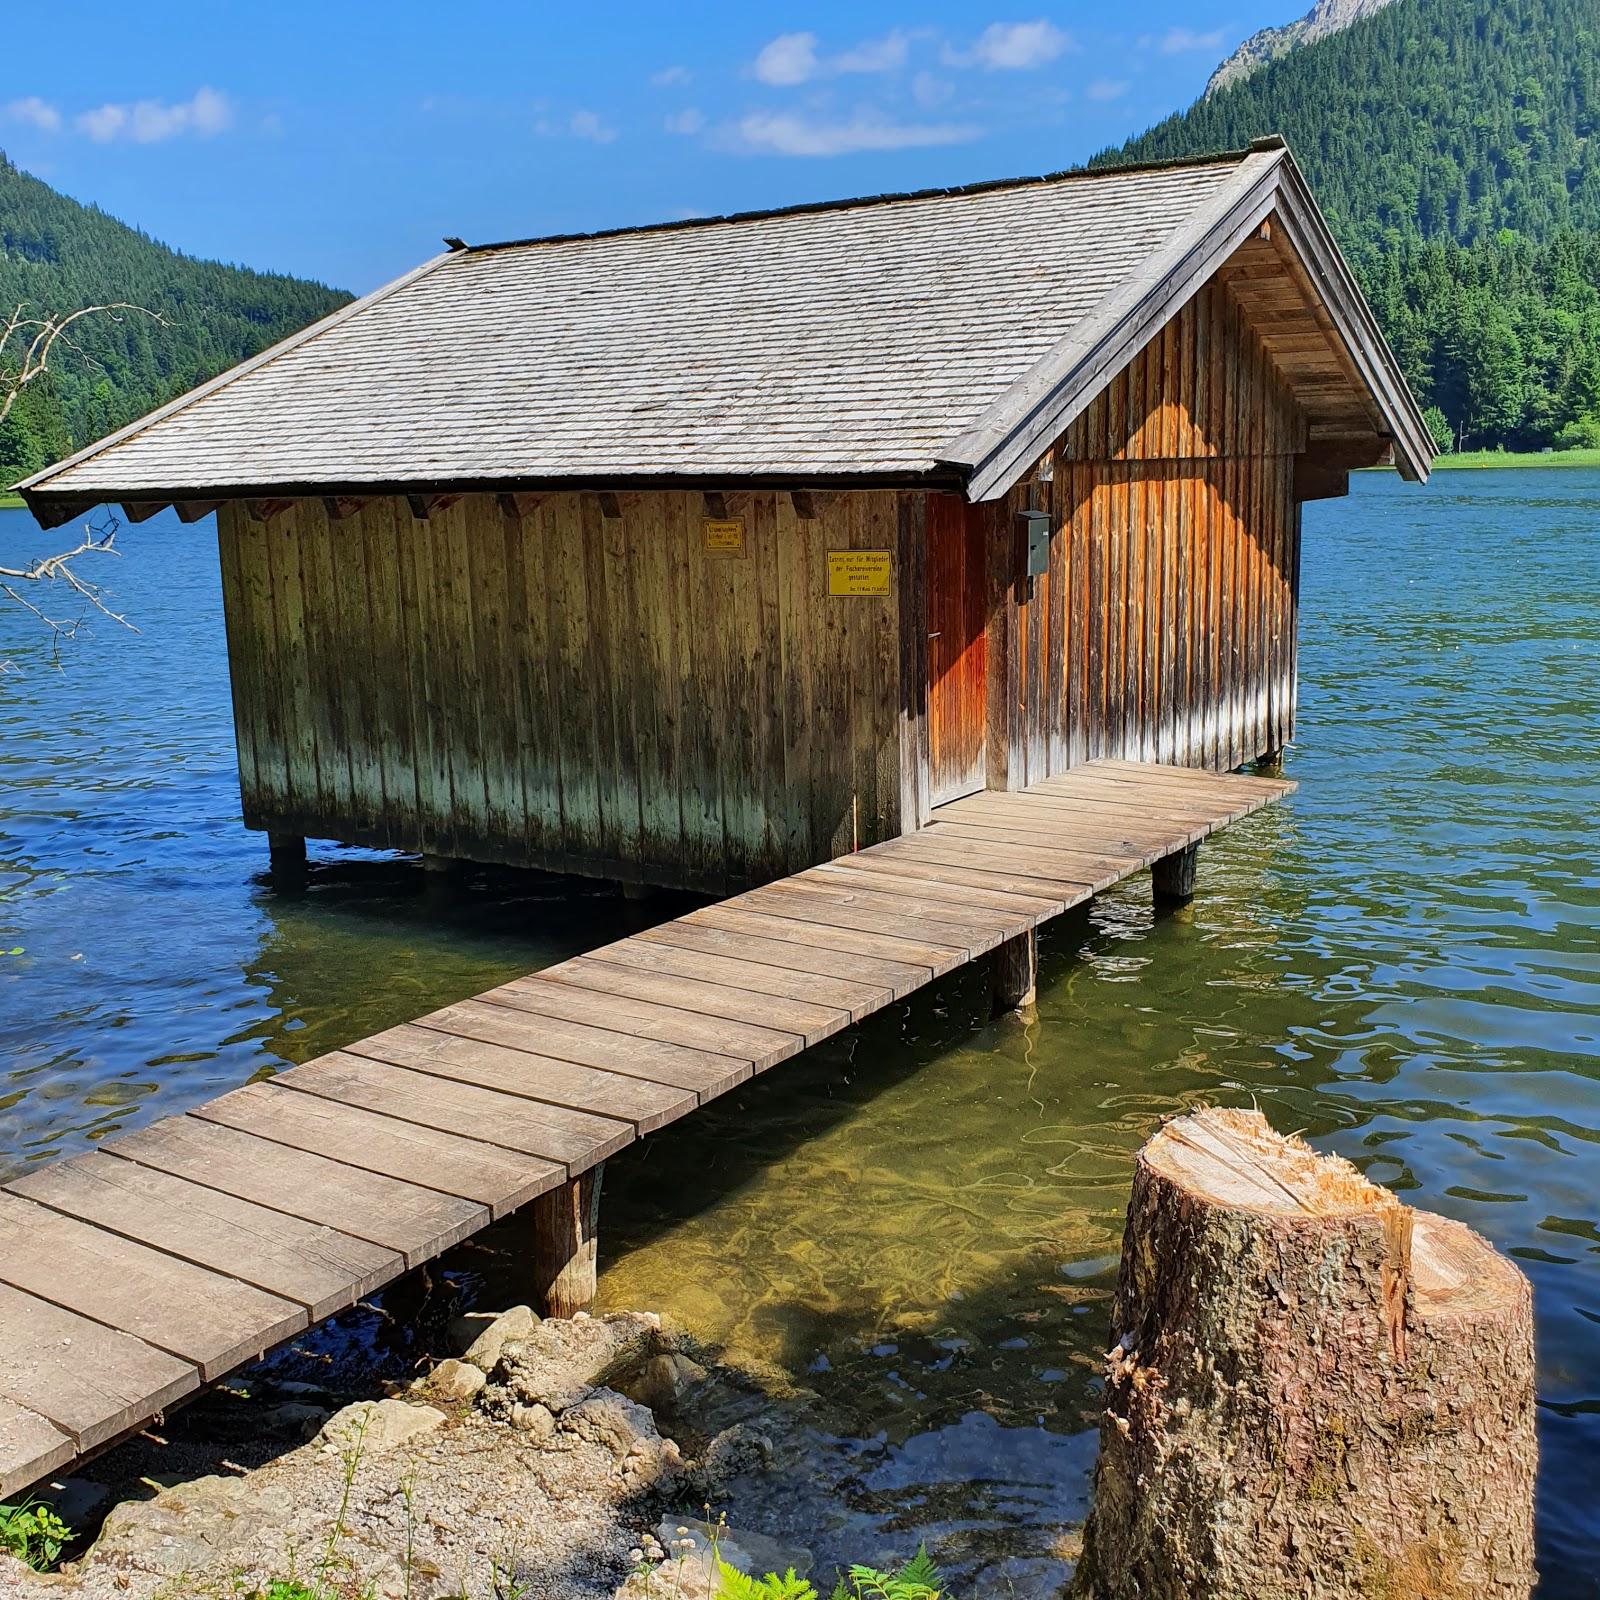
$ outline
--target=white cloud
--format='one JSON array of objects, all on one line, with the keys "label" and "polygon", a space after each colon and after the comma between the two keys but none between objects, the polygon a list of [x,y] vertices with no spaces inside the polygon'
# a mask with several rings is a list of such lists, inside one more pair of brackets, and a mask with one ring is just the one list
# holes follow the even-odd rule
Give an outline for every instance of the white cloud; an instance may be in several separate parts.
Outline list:
[{"label": "white cloud", "polygon": [[1047,19],[1037,19],[1029,22],[993,23],[988,26],[968,51],[963,52],[947,46],[943,54],[946,64],[960,66],[975,64],[991,70],[1031,70],[1047,64],[1075,47],[1072,37]]},{"label": "white cloud", "polygon": [[704,129],[706,122],[704,115],[699,109],[691,107],[677,113],[669,115],[664,119],[664,125],[667,131],[674,134],[689,136],[696,134]]},{"label": "white cloud", "polygon": [[803,83],[817,73],[816,35],[808,32],[798,32],[778,36],[765,45],[755,58],[752,69],[756,79],[773,86],[790,86]]},{"label": "white cloud", "polygon": [[62,115],[55,106],[37,96],[30,96],[11,101],[6,107],[6,115],[12,120],[29,124],[41,131],[51,133],[58,131],[62,125]]},{"label": "white cloud", "polygon": [[1101,78],[1093,81],[1087,86],[1085,93],[1088,99],[1099,102],[1107,102],[1120,98],[1129,90],[1131,84],[1126,80],[1116,80]]},{"label": "white cloud", "polygon": [[693,75],[688,68],[676,63],[653,74],[650,79],[651,84],[657,87],[671,87],[687,85],[691,80]]},{"label": "white cloud", "polygon": [[1160,48],[1164,54],[1174,54],[1195,51],[1214,52],[1221,48],[1226,37],[1226,30],[1222,28],[1203,33],[1183,26],[1172,27],[1161,39]]},{"label": "white cloud", "polygon": [[904,65],[908,57],[911,36],[905,30],[895,29],[881,38],[864,42],[831,58],[826,64],[829,69],[838,73],[878,73],[896,70]]},{"label": "white cloud", "polygon": [[233,122],[233,108],[226,96],[208,87],[201,87],[189,101],[166,103],[151,99],[119,103],[109,103],[79,114],[74,121],[79,130],[98,143],[124,139],[139,143],[156,143],[191,132],[205,138],[226,130]]},{"label": "white cloud", "polygon": [[757,55],[750,70],[759,81],[774,87],[792,87],[822,77],[850,74],[877,74],[896,71],[907,63],[913,35],[906,30],[897,28],[878,38],[864,40],[850,48],[828,56],[818,54],[818,37],[809,31],[779,35],[768,42]]},{"label": "white cloud", "polygon": [[805,157],[827,157],[863,151],[885,151],[966,143],[981,136],[982,129],[968,125],[947,123],[933,124],[900,123],[864,110],[845,120],[814,119],[791,113],[751,113],[726,130],[726,143],[743,152]]},{"label": "white cloud", "polygon": [[573,137],[600,144],[607,144],[617,139],[617,129],[603,122],[598,113],[585,109],[580,109],[572,114],[567,125],[568,131]]},{"label": "white cloud", "polygon": [[933,109],[948,102],[955,92],[953,84],[926,70],[916,74],[911,83],[912,96],[918,106],[924,109]]}]

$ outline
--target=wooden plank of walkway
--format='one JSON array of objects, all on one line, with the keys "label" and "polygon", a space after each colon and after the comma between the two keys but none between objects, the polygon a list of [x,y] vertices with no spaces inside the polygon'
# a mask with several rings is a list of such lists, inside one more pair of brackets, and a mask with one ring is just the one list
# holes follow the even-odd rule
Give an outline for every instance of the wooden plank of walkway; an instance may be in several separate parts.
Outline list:
[{"label": "wooden plank of walkway", "polygon": [[[476,1085],[538,1104],[589,1110],[596,1114],[631,1122],[638,1136],[654,1131],[697,1107],[701,1101],[693,1090],[644,1080],[475,1039],[458,1037],[408,1023],[346,1046],[345,1052],[427,1073],[443,1079]],[[479,999],[500,1004],[503,995],[529,980],[484,993]]]},{"label": "wooden plank of walkway", "polygon": [[50,1165],[12,1184],[10,1190],[67,1215],[234,1277],[303,1306],[311,1320],[318,1320],[347,1305],[405,1269],[399,1254],[328,1227],[302,1221],[172,1175],[96,1152]]},{"label": "wooden plank of walkway", "polygon": [[8,1494],[142,1424],[239,1363],[333,1312],[732,1088],[1289,791],[1282,781],[1097,760],[1017,792],[982,792],[937,809],[927,828],[720,902],[437,1010],[0,1186],[0,1493]]}]

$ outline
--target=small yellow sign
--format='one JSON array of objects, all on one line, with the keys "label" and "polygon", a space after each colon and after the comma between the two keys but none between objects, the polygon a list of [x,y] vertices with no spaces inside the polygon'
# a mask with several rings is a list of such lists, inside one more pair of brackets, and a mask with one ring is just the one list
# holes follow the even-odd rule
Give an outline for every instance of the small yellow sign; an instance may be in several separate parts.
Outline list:
[{"label": "small yellow sign", "polygon": [[710,554],[729,556],[743,556],[745,552],[745,525],[742,519],[708,519],[702,521],[703,549]]},{"label": "small yellow sign", "polygon": [[892,567],[891,552],[886,550],[832,550],[827,552],[828,592],[830,596],[887,597],[891,592]]}]

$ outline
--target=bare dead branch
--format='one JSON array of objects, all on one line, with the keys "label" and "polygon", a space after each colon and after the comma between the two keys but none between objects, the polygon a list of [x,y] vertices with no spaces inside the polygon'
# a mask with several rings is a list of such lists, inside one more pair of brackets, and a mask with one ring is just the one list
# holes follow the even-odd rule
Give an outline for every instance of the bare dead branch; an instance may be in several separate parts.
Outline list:
[{"label": "bare dead branch", "polygon": [[[140,631],[125,615],[111,608],[100,585],[82,576],[72,565],[76,558],[87,554],[121,556],[114,543],[122,524],[113,513],[107,512],[102,523],[86,525],[84,536],[74,548],[36,559],[25,567],[0,566],[0,594],[38,618],[51,633],[51,664],[59,667],[61,642],[76,638],[94,610],[133,633]],[[84,603],[75,617],[53,617],[15,586],[24,584],[61,584]],[[0,660],[0,672],[14,670],[11,665]]]},{"label": "bare dead branch", "polygon": [[[29,316],[27,304],[18,304],[0,327],[0,422],[4,421],[25,387],[50,371],[50,361],[58,344],[89,365],[97,365],[67,331],[86,317],[102,315],[120,323],[128,313],[148,317],[159,326],[171,326],[168,320],[159,312],[131,303],[113,302],[81,308],[64,316]],[[10,356],[14,340],[19,356]],[[7,371],[7,360],[16,360],[16,365]]]}]

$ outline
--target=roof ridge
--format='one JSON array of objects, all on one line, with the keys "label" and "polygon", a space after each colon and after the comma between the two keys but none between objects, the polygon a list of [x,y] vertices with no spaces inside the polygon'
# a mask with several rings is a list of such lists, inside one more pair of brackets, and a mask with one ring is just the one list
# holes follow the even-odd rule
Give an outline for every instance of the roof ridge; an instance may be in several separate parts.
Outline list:
[{"label": "roof ridge", "polygon": [[957,197],[1073,181],[1090,181],[1145,172],[1235,164],[1264,147],[1280,148],[1283,140],[1275,136],[1252,142],[1251,147],[1192,156],[1162,158],[1105,167],[1080,166],[1046,173],[977,181],[969,184],[846,197],[697,217],[470,244],[456,254],[481,254],[504,250],[698,229],[809,214],[846,211],[899,203]]}]

